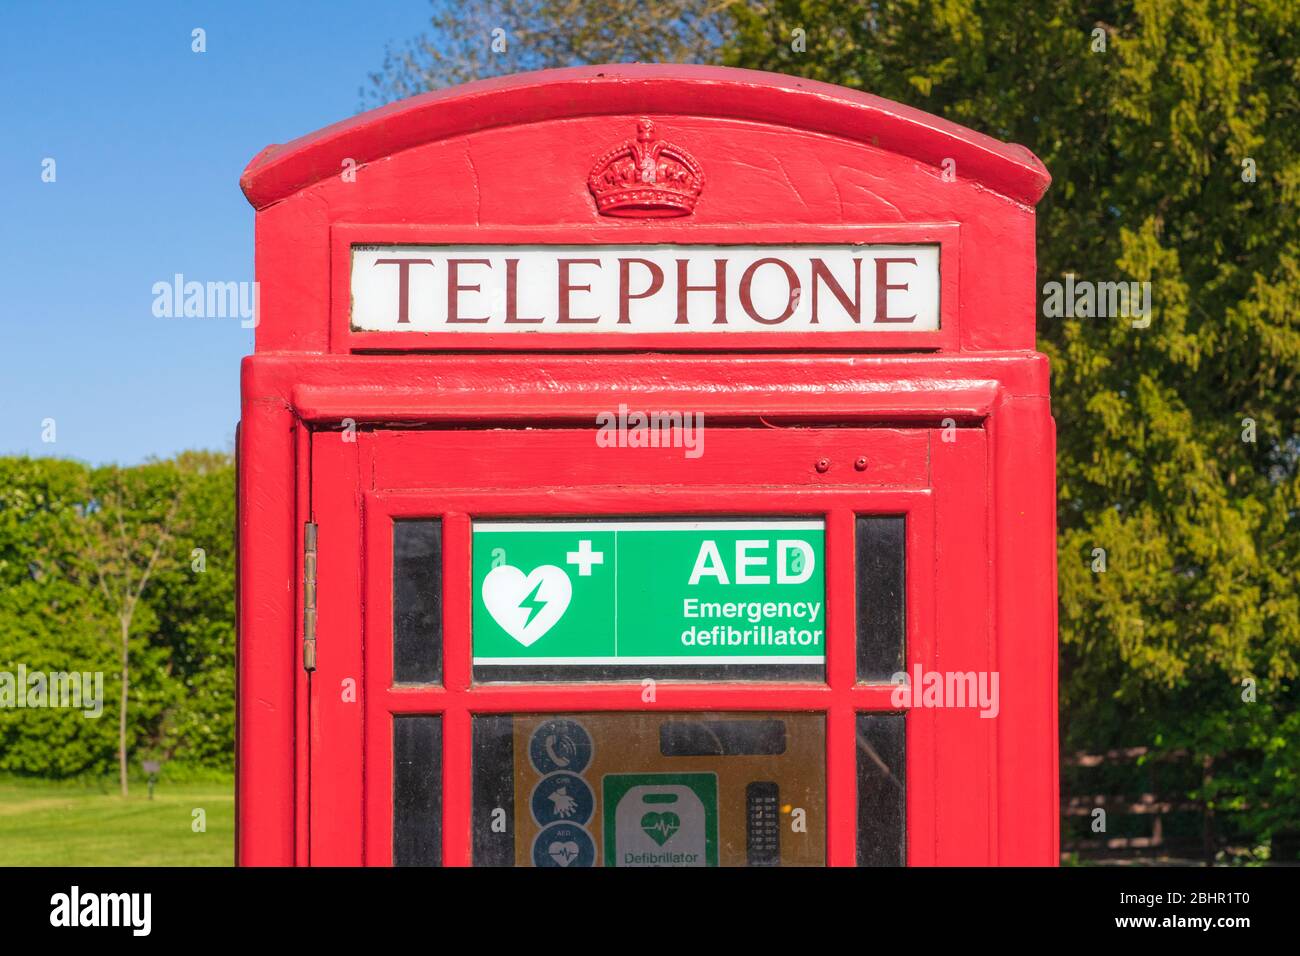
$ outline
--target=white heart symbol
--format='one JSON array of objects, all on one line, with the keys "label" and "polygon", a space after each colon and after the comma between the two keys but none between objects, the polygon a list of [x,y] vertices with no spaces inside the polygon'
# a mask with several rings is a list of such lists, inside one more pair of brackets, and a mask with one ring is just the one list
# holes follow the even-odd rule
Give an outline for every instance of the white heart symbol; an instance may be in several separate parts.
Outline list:
[{"label": "white heart symbol", "polygon": [[497,624],[524,647],[530,646],[543,636],[559,619],[568,607],[572,594],[572,583],[564,570],[552,564],[535,567],[526,577],[519,568],[509,565],[494,567],[485,577],[482,586],[482,596],[487,609]]},{"label": "white heart symbol", "polygon": [[551,843],[548,849],[550,857],[560,865],[566,867],[578,857],[580,851],[576,842],[572,841],[561,842],[557,841]]}]

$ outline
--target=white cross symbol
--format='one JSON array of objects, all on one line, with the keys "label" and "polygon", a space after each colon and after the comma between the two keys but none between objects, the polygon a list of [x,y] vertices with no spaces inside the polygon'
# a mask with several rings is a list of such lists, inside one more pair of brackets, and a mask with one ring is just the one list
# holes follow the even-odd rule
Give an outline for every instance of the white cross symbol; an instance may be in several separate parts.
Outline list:
[{"label": "white cross symbol", "polygon": [[579,576],[591,576],[592,565],[603,564],[603,552],[593,551],[591,540],[580,540],[578,552],[566,552],[566,563],[579,565]]}]

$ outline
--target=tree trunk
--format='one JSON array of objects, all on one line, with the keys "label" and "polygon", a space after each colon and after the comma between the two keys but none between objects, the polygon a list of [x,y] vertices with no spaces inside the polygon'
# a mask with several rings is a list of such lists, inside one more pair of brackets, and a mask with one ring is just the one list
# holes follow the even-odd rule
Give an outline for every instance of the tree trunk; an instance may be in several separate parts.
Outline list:
[{"label": "tree trunk", "polygon": [[129,679],[129,662],[128,651],[129,623],[125,618],[122,622],[121,686],[119,717],[119,773],[121,794],[124,798],[128,796],[127,731],[127,714]]},{"label": "tree trunk", "polygon": [[1202,801],[1203,811],[1202,826],[1203,850],[1206,866],[1213,866],[1215,862],[1217,846],[1214,815],[1209,794],[1209,789],[1213,779],[1212,774],[1214,759],[1212,755],[1207,754],[1202,757]]}]

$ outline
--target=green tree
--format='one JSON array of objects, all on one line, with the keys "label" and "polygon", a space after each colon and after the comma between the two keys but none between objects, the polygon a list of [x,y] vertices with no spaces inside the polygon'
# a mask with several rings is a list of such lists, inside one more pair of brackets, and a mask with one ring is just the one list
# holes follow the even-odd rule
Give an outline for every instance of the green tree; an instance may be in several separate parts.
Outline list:
[{"label": "green tree", "polygon": [[[866,87],[1036,150],[1057,181],[1040,207],[1039,268],[1045,277],[1151,281],[1155,309],[1148,329],[1125,320],[1065,319],[1040,322],[1040,346],[1052,357],[1058,426],[1063,727],[1067,746],[1094,748],[1142,742],[1165,751],[1189,749],[1206,772],[1194,794],[1223,806],[1250,807],[1252,828],[1263,838],[1286,826],[1296,809],[1296,751],[1282,745],[1296,721],[1297,583],[1296,375],[1300,344],[1295,307],[1300,291],[1297,250],[1296,7],[1286,2],[1247,6],[1162,2],[1101,5],[1088,12],[1071,3],[788,3],[745,8],[732,62]],[[796,54],[785,38],[800,24],[808,32],[807,54]],[[1258,683],[1253,704],[1240,699],[1245,679]],[[1092,570],[1095,548],[1107,551],[1107,571]]]},{"label": "green tree", "polygon": [[[1056,180],[1040,207],[1039,260],[1043,277],[1151,282],[1154,311],[1146,329],[1126,319],[1040,320],[1040,347],[1052,357],[1054,406],[1059,428],[1059,501],[1063,728],[1070,747],[1145,743],[1162,750],[1188,749],[1205,772],[1194,794],[1220,806],[1242,808],[1261,839],[1295,823],[1300,755],[1284,741],[1296,731],[1300,529],[1297,525],[1297,372],[1300,367],[1300,221],[1295,212],[1300,178],[1299,7],[1285,0],[1242,5],[1170,0],[1104,4],[983,2],[809,3],[790,1],[735,8],[740,33],[728,61],[863,87],[1034,149]],[[806,53],[792,51],[789,36],[800,26],[807,34]],[[1106,572],[1092,570],[1096,547],[1107,553]],[[1247,680],[1255,681],[1255,701],[1242,700]]]},{"label": "green tree", "polygon": [[[753,0],[743,3],[671,5],[657,34],[617,19],[620,3],[587,2],[581,22],[607,24],[603,43],[521,40],[528,68],[622,59],[699,60],[798,75],[877,93],[1035,150],[1055,181],[1038,208],[1040,279],[1151,282],[1153,311],[1146,328],[1125,319],[1039,317],[1039,347],[1051,357],[1058,440],[1062,745],[1071,750],[1144,744],[1159,752],[1189,751],[1201,776],[1188,792],[1219,810],[1231,810],[1260,841],[1294,827],[1300,809],[1300,695],[1300,502],[1298,405],[1300,269],[1300,6],[1292,0],[1261,0],[1248,4],[1187,0],[1082,3],[1052,0]],[[390,98],[512,68],[488,57],[476,38],[477,58],[389,61],[377,85]],[[483,30],[443,8],[425,45],[441,51]],[[509,4],[514,15],[562,33],[561,4],[536,0]],[[704,21],[724,42],[694,44],[685,54],[665,37]],[[623,56],[624,33],[637,33],[636,56]],[[1093,571],[1097,548],[1106,552],[1106,571]],[[502,8],[479,3],[475,14]]]},{"label": "green tree", "polygon": [[715,59],[730,21],[724,3],[704,3],[697,0],[660,0],[652,4],[637,0],[491,0],[467,3],[433,0],[430,30],[401,47],[388,49],[381,70],[371,75],[371,86],[361,92],[364,98],[382,103],[479,78],[550,67],[615,62],[708,62]]},{"label": "green tree", "polygon": [[131,468],[108,467],[97,469],[90,475],[90,498],[82,511],[80,529],[82,534],[78,557],[64,568],[70,578],[85,587],[95,587],[116,624],[118,662],[120,674],[118,766],[122,797],[128,795],[128,721],[132,642],[156,628],[156,617],[149,604],[142,602],[156,574],[177,560],[173,543],[179,518],[182,492],[175,467],[159,463]]},{"label": "green tree", "polygon": [[100,720],[76,710],[0,708],[0,770],[56,777],[105,772],[116,762],[121,787],[131,756],[141,750],[189,765],[229,770],[233,761],[234,509],[233,467],[227,455],[187,452],[176,459],[128,468],[89,468],[79,463],[52,459],[0,458],[0,669],[12,674],[22,665],[30,672],[89,672],[107,676],[112,699],[105,702]]},{"label": "green tree", "polygon": [[[82,507],[89,497],[89,469],[79,463],[52,459],[0,458],[0,671],[17,676],[20,666],[34,672],[112,672],[113,648],[104,638],[113,624],[95,595],[71,582],[62,569],[76,558]],[[67,776],[85,772],[102,772],[111,765],[115,743],[110,710],[94,718],[52,709],[20,709],[0,708],[0,770],[36,775]]]},{"label": "green tree", "polygon": [[151,743],[157,757],[194,766],[229,769],[232,763],[235,687],[235,493],[233,465],[228,455],[188,451],[175,460],[185,491],[182,500],[183,519],[173,543],[175,559],[156,574],[152,601],[158,618],[157,642],[168,651],[167,674],[174,692]]}]

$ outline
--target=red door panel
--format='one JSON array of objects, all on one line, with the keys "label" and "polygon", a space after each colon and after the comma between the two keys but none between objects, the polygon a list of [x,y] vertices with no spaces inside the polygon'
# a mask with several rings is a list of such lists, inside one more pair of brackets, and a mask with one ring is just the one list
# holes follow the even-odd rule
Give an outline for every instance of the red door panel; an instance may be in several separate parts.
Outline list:
[{"label": "red door panel", "polygon": [[[894,782],[905,794],[905,832],[894,856],[912,865],[994,862],[994,736],[976,710],[899,706],[888,681],[858,681],[855,530],[861,516],[904,517],[906,670],[991,670],[985,432],[979,429],[803,428],[710,428],[697,458],[682,447],[609,447],[586,429],[471,429],[316,432],[311,442],[312,512],[319,529],[318,650],[310,697],[310,862],[379,865],[416,861],[463,865],[490,857],[482,835],[494,808],[474,792],[474,734],[492,725],[489,715],[520,715],[514,746],[529,787],[540,768],[523,760],[529,733],[552,715],[611,715],[590,721],[595,735],[620,733],[614,714],[658,715],[661,739],[690,741],[690,728],[759,729],[784,715],[818,715],[825,737],[816,736],[818,778],[807,790],[816,846],[795,861],[851,865],[860,859],[859,832],[868,840],[888,817],[888,791],[865,790],[859,816],[859,779],[887,749],[862,730],[859,715],[901,714],[905,725],[905,769]],[[471,666],[472,522],[496,518],[654,518],[814,517],[825,521],[826,657],[823,680],[657,680],[649,702],[640,679],[475,684]],[[405,624],[394,624],[395,522],[437,520],[441,644],[439,680],[394,681],[394,643]],[[736,803],[712,805],[688,791],[710,766],[685,743],[678,766],[691,768],[676,818],[641,806],[634,782],[623,786],[652,839],[686,840],[706,817],[718,834],[746,834],[750,862],[762,859],[764,787],[750,787],[744,799],[754,818],[740,828]],[[507,831],[529,823],[521,781],[515,807],[496,818]],[[562,865],[588,850],[565,838],[549,841]],[[782,829],[786,854],[809,844],[802,834]],[[529,859],[521,831],[513,862]],[[758,751],[738,760],[766,768]],[[606,841],[592,832],[597,864]],[[401,566],[399,585],[409,585],[409,567]],[[735,863],[744,849],[725,845]],[[722,773],[719,787],[737,789]]]}]

